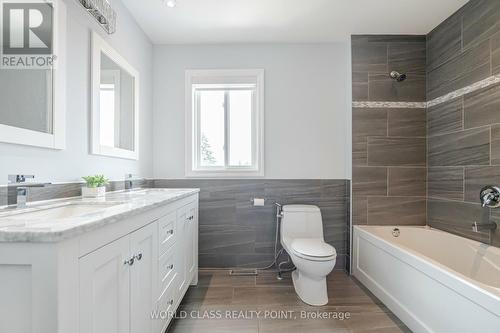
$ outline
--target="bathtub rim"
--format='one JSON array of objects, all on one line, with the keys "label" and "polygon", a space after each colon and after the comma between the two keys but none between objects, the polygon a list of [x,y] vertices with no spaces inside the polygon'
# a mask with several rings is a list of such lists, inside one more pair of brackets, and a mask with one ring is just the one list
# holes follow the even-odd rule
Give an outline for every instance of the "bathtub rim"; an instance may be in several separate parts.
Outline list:
[{"label": "bathtub rim", "polygon": [[[407,226],[389,225],[379,226],[355,225],[353,236],[357,234],[366,241],[381,249],[398,260],[410,266],[447,288],[467,299],[500,318],[500,296],[491,291],[492,287],[467,277],[460,273],[451,269],[444,265],[420,253],[409,248],[392,243],[368,231],[370,228],[409,228],[429,230],[436,232],[444,233],[448,236],[458,237],[467,241],[482,244],[478,242],[427,226]],[[360,253],[356,247],[355,254],[357,257]],[[464,283],[468,288],[463,288]],[[356,269],[361,270],[357,266]]]}]

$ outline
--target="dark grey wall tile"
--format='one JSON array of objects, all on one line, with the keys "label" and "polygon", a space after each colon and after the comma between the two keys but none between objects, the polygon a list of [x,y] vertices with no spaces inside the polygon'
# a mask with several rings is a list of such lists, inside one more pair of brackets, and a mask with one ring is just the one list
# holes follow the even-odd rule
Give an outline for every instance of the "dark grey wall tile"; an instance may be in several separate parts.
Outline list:
[{"label": "dark grey wall tile", "polygon": [[[347,234],[349,181],[339,180],[314,179],[310,180],[296,179],[285,180],[239,179],[228,180],[222,179],[184,179],[180,180],[155,180],[154,186],[171,188],[200,187],[200,201],[199,206],[200,226],[199,241],[200,267],[215,267],[219,268],[238,267],[259,267],[266,266],[273,260],[274,242],[276,227],[274,202],[289,204],[297,203],[318,205],[322,211],[325,240],[334,246],[340,255],[345,254],[348,244]],[[265,207],[255,207],[250,203],[253,197],[266,198]]]},{"label": "dark grey wall tile", "polygon": [[500,22],[500,2],[495,0],[477,0],[473,1],[470,1],[466,7],[463,17],[463,47],[466,48],[471,47],[480,42],[490,37],[496,32],[500,31],[500,25],[497,23]]},{"label": "dark grey wall tile", "polygon": [[418,102],[426,101],[426,84],[425,75],[421,74],[408,74],[408,78],[402,82],[398,82],[391,78],[388,73],[378,74],[374,74],[370,73],[369,78],[369,100],[373,101]]},{"label": "dark grey wall tile", "polygon": [[388,57],[389,69],[390,71],[394,70],[406,73],[413,73],[425,75],[426,71],[426,44],[424,40],[416,43],[402,42],[401,43],[393,42],[389,44]]},{"label": "dark grey wall tile", "polygon": [[428,201],[428,216],[427,223],[432,227],[440,229],[454,234],[484,242],[489,242],[489,232],[476,233],[472,231],[472,225],[474,222],[483,223],[489,221],[489,209],[484,209],[478,204],[451,201],[431,200]]},{"label": "dark grey wall tile", "polygon": [[458,200],[462,201],[464,197],[464,167],[430,167],[428,170],[428,196],[432,198],[441,198],[453,200]]},{"label": "dark grey wall tile", "polygon": [[498,209],[494,209],[492,210],[491,211],[491,218],[490,216],[491,221],[496,223],[497,225],[497,229],[491,234],[490,239],[491,245],[498,247],[500,247],[500,210]]},{"label": "dark grey wall tile", "polygon": [[353,43],[361,44],[365,43],[421,43],[425,43],[426,39],[426,35],[409,35],[399,34],[377,35],[369,34],[367,35],[352,35],[351,39]]},{"label": "dark grey wall tile", "polygon": [[368,72],[353,72],[352,75],[352,97],[353,101],[367,101],[368,99]]},{"label": "dark grey wall tile", "polygon": [[[81,189],[85,183],[75,182],[74,183],[54,184],[48,184],[44,187],[34,188],[29,188],[27,201],[29,202],[47,200],[81,196]],[[111,181],[106,187],[106,191],[115,191],[124,189],[124,181]],[[0,187],[0,205],[8,205],[7,196],[8,192],[6,187]],[[145,179],[138,179],[133,181],[135,187],[152,187],[152,182]]]},{"label": "dark grey wall tile", "polygon": [[500,123],[500,85],[495,85],[464,96],[464,122],[465,128],[470,128],[493,124],[496,123]]},{"label": "dark grey wall tile", "polygon": [[394,167],[390,167],[388,173],[388,195],[391,196],[418,197],[416,196],[425,197],[426,195],[427,169],[424,167],[420,168]]},{"label": "dark grey wall tile", "polygon": [[387,113],[386,109],[366,108],[353,108],[352,113],[352,131],[354,137],[377,136],[387,136]]},{"label": "dark grey wall tile", "polygon": [[429,138],[429,166],[453,166],[476,165],[487,165],[490,161],[490,132],[489,128],[481,128],[462,131],[444,135],[434,136]]},{"label": "dark grey wall tile", "polygon": [[431,71],[437,67],[460,53],[462,40],[461,39],[461,15],[453,15],[428,34],[427,39],[427,71]]},{"label": "dark grey wall tile", "polygon": [[353,196],[352,211],[352,221],[353,225],[363,225],[367,224],[367,222],[368,198],[364,196]]},{"label": "dark grey wall tile", "polygon": [[380,72],[384,73],[388,71],[387,60],[388,53],[388,49],[387,44],[383,43],[358,43],[353,40],[352,49],[352,68],[354,72]]},{"label": "dark grey wall tile", "polygon": [[425,225],[426,221],[426,198],[419,198],[383,197],[368,197],[368,225]]},{"label": "dark grey wall tile", "polygon": [[361,137],[353,135],[352,140],[352,162],[353,166],[366,166],[367,164],[367,137],[365,136],[361,136]]},{"label": "dark grey wall tile", "polygon": [[461,130],[463,127],[463,98],[462,97],[431,107],[427,109],[427,125],[428,135],[432,136],[449,132]]},{"label": "dark grey wall tile", "polygon": [[378,138],[368,137],[368,164],[372,166],[426,166],[426,138]]},{"label": "dark grey wall tile", "polygon": [[388,109],[388,136],[413,137],[425,137],[427,132],[426,129],[426,109]]},{"label": "dark grey wall tile", "polygon": [[7,195],[8,191],[6,186],[2,186],[1,188],[0,186],[0,206],[4,206],[8,204]]},{"label": "dark grey wall tile", "polygon": [[500,169],[496,166],[486,166],[484,167],[467,167],[465,170],[465,201],[476,203],[480,203],[479,196],[480,190],[487,185],[496,185],[500,184]]},{"label": "dark grey wall tile", "polygon": [[433,99],[481,80],[491,75],[490,64],[490,44],[488,40],[475,47],[465,51],[458,56],[441,65],[428,73],[427,94],[428,99]]},{"label": "dark grey wall tile", "polygon": [[491,56],[492,74],[495,75],[500,73],[500,33],[496,33],[491,39]]},{"label": "dark grey wall tile", "polygon": [[493,125],[491,128],[491,164],[494,165],[500,165],[500,125]]},{"label": "dark grey wall tile", "polygon": [[383,167],[353,167],[352,174],[353,179],[352,186],[352,190],[354,195],[361,195],[365,196],[370,195],[387,195],[387,168]]}]

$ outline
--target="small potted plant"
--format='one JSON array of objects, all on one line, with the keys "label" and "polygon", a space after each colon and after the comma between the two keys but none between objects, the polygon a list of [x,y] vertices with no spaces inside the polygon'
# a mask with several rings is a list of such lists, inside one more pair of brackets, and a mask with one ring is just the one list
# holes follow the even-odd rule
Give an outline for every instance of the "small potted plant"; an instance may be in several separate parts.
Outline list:
[{"label": "small potted plant", "polygon": [[82,177],[86,183],[86,187],[82,187],[82,196],[85,197],[96,198],[105,196],[106,190],[105,184],[108,184],[108,180],[102,175],[97,175],[93,176]]}]

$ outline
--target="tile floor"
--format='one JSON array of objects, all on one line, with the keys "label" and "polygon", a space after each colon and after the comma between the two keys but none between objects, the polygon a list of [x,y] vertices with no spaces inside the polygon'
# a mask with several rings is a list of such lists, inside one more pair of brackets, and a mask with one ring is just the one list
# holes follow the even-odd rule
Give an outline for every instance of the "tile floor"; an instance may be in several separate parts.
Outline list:
[{"label": "tile floor", "polygon": [[[354,279],[342,271],[335,271],[329,276],[328,285],[330,299],[328,305],[321,307],[311,307],[302,302],[294,292],[290,274],[286,274],[283,281],[278,281],[274,272],[262,272],[257,276],[230,276],[226,270],[212,271],[200,271],[198,286],[189,289],[181,305],[179,315],[186,314],[188,318],[174,320],[170,327],[168,333],[217,333],[221,332],[250,333],[280,332],[293,333],[321,333],[325,332],[346,333],[387,333],[412,332],[383,305]],[[320,314],[331,317],[324,319],[307,319],[303,316],[313,316]],[[192,318],[190,314],[202,317],[218,317],[214,319],[204,318]]]}]

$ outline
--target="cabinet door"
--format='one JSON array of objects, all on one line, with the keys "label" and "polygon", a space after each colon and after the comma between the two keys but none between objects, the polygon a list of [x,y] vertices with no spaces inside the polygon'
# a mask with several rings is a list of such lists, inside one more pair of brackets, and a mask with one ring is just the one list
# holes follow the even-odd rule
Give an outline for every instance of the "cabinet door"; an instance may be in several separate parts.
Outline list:
[{"label": "cabinet door", "polygon": [[79,333],[130,333],[129,323],[130,303],[130,266],[124,262],[129,259],[129,237],[123,237],[81,258],[79,263],[80,269],[79,294]]},{"label": "cabinet door", "polygon": [[186,236],[188,231],[188,227],[187,218],[188,214],[187,205],[178,209],[177,214],[177,245],[176,249],[177,253],[176,258],[176,264],[178,276],[178,296],[181,297],[186,287],[187,283],[189,283],[188,278],[186,274],[187,255],[185,251],[186,249]]},{"label": "cabinet door", "polygon": [[194,276],[196,272],[197,263],[197,259],[198,245],[197,247],[198,223],[197,208],[196,201],[188,205],[187,223],[186,246],[186,253],[187,259],[186,266],[188,279],[188,283],[192,283]]},{"label": "cabinet door", "polygon": [[158,227],[156,222],[134,232],[130,236],[130,244],[131,252],[135,259],[133,266],[131,266],[131,306],[130,310],[131,314],[131,333],[152,333],[154,330],[154,322],[151,316],[156,304],[156,296],[158,292]]}]

